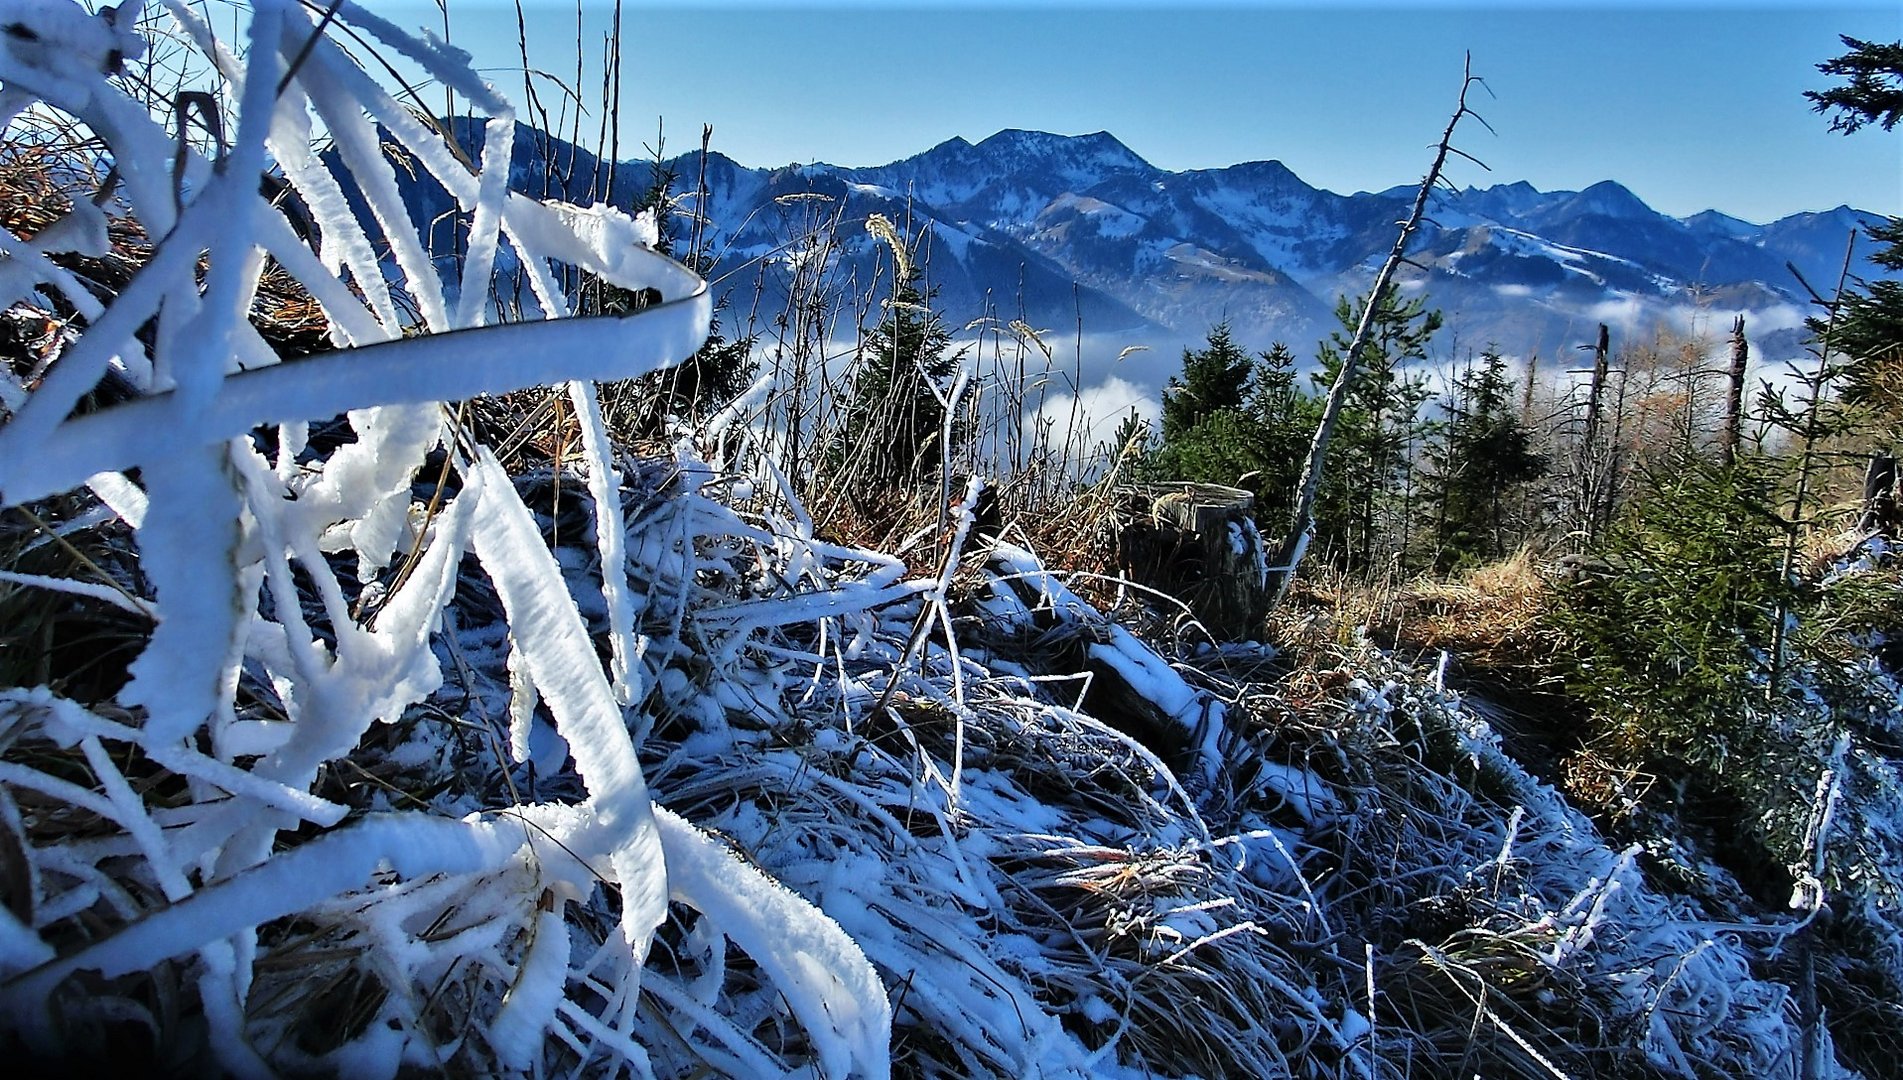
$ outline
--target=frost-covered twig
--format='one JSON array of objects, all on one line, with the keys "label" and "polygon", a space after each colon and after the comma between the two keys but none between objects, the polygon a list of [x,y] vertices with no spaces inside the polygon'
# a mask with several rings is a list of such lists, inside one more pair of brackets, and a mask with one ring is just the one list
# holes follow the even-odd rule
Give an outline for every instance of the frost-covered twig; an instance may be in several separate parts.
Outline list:
[{"label": "frost-covered twig", "polygon": [[[634,1028],[644,961],[674,902],[738,943],[777,981],[822,1076],[885,1076],[888,1008],[873,969],[830,919],[747,868],[712,858],[699,830],[652,807],[630,733],[650,688],[630,597],[618,479],[587,381],[656,371],[692,353],[709,323],[705,283],[652,251],[653,223],[610,209],[539,204],[507,189],[513,114],[452,52],[415,41],[354,4],[315,13],[285,0],[260,0],[242,60],[186,5],[169,5],[184,34],[234,86],[233,142],[213,162],[179,144],[106,79],[108,54],[136,51],[129,22],[52,0],[8,13],[17,20],[0,64],[9,96],[32,95],[90,125],[115,156],[130,208],[157,246],[133,284],[103,305],[0,431],[0,497],[17,504],[89,484],[132,523],[149,592],[128,602],[157,621],[122,693],[89,709],[42,691],[7,695],[9,785],[78,818],[79,843],[30,837],[18,854],[33,871],[32,924],[10,923],[0,973],[9,1018],[48,1054],[78,1053],[91,1017],[141,1007],[113,981],[139,972],[160,979],[178,956],[199,954],[192,990],[218,1062],[237,1074],[323,1066],[393,1073],[402,1063],[541,1070],[566,1055],[608,1053],[641,1072],[649,1065]],[[432,641],[477,563],[518,661],[518,688],[547,709],[548,725],[525,712],[512,743],[539,762],[560,739],[579,799],[526,804],[505,772],[492,789],[419,797],[369,770],[385,762],[442,760],[448,750],[417,716],[444,684]],[[571,584],[516,487],[485,449],[450,434],[438,402],[568,380],[579,411],[613,666],[604,672]],[[328,37],[340,26],[399,51],[491,113],[478,168],[396,103]],[[309,935],[363,956],[346,980],[374,988],[374,1023],[320,1035],[272,989]],[[323,307],[337,350],[282,364],[248,320],[266,250]],[[422,241],[380,144],[398,142],[457,200],[469,226],[460,279],[448,282]],[[664,299],[627,319],[572,320],[552,271],[557,263]],[[324,236],[323,257],[301,246],[256,179],[273,162],[310,209]],[[493,327],[492,270],[500,258],[523,270],[544,322]],[[67,284],[41,254],[64,242],[51,230],[6,242],[23,272]],[[455,462],[456,487],[413,509],[412,481],[431,453]],[[96,942],[76,919],[101,888],[114,893],[120,922]],[[133,388],[131,400],[72,416],[79,398],[110,371]],[[312,446],[311,425],[341,415],[351,438]],[[336,142],[334,164],[311,152],[312,113]],[[440,997],[453,984],[461,1033],[441,1028]],[[335,768],[377,782],[368,800],[332,779]],[[96,588],[15,575],[16,582],[95,597]],[[149,356],[127,345],[155,317],[159,331]],[[106,979],[89,999],[68,978],[83,969]],[[401,321],[399,296],[423,315],[420,336]],[[591,958],[570,950],[605,925]],[[61,778],[76,768],[102,790]],[[128,749],[139,775],[106,748]],[[676,559],[697,560],[692,534]]]}]

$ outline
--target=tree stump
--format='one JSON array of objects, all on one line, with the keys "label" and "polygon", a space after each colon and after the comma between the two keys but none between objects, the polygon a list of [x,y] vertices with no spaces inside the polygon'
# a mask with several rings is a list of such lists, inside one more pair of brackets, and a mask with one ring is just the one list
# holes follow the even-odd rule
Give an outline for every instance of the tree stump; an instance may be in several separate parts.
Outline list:
[{"label": "tree stump", "polygon": [[1180,599],[1215,638],[1222,640],[1256,640],[1269,607],[1266,547],[1252,517],[1253,495],[1246,490],[1209,484],[1169,483],[1126,486],[1118,489],[1120,516],[1117,547],[1120,569],[1131,581]]}]

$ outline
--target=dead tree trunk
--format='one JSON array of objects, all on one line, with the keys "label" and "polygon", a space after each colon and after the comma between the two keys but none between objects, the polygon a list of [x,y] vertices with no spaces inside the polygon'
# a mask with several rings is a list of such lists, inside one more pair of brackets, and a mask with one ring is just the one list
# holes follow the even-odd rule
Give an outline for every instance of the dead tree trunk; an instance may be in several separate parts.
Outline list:
[{"label": "dead tree trunk", "polygon": [[1596,342],[1592,347],[1594,352],[1594,362],[1589,392],[1585,422],[1584,440],[1589,451],[1595,443],[1602,412],[1602,396],[1609,369],[1609,327],[1605,324],[1599,324]]},{"label": "dead tree trunk", "polygon": [[1529,356],[1520,405],[1520,416],[1522,425],[1532,429],[1532,417],[1533,397],[1539,369],[1539,354],[1535,352]]},{"label": "dead tree trunk", "polygon": [[1347,354],[1329,393],[1298,484],[1292,522],[1275,567],[1270,568],[1276,580],[1271,608],[1279,605],[1307,550],[1314,532],[1314,505],[1320,489],[1327,448],[1373,332],[1377,314],[1389,292],[1395,274],[1406,257],[1407,246],[1424,217],[1429,195],[1440,180],[1449,155],[1458,155],[1479,164],[1478,160],[1452,146],[1453,133],[1461,120],[1470,115],[1478,117],[1466,104],[1467,93],[1478,79],[1471,74],[1471,59],[1469,55],[1455,110],[1437,146],[1435,157],[1420,185],[1410,215],[1399,224],[1399,232],[1369,294]]},{"label": "dead tree trunk", "polygon": [[1749,346],[1745,336],[1745,318],[1740,314],[1734,323],[1731,343],[1732,347],[1723,426],[1720,439],[1721,462],[1728,468],[1735,462],[1737,449],[1740,439],[1744,386],[1749,353]]},{"label": "dead tree trunk", "polygon": [[1588,396],[1584,430],[1578,457],[1579,479],[1579,514],[1586,547],[1591,548],[1598,532],[1601,504],[1606,495],[1602,463],[1598,454],[1600,428],[1602,424],[1604,391],[1609,372],[1609,326],[1599,323],[1596,342],[1593,346],[1594,359]]}]

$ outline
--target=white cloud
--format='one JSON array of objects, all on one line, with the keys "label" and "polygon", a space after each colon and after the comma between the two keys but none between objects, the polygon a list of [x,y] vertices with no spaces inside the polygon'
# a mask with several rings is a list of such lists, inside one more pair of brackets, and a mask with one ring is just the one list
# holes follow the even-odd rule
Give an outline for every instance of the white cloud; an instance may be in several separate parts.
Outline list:
[{"label": "white cloud", "polygon": [[1075,432],[1070,444],[1087,454],[1114,435],[1118,427],[1133,410],[1155,430],[1160,421],[1160,402],[1153,392],[1137,384],[1113,375],[1100,384],[1084,388],[1079,394],[1060,393],[1047,396],[1037,413],[1026,415],[1023,420],[1027,437],[1033,435],[1040,421],[1050,426],[1052,442],[1062,448],[1067,432]]},{"label": "white cloud", "polygon": [[1613,298],[1589,306],[1585,313],[1588,318],[1625,331],[1630,332],[1643,325],[1648,314],[1645,303],[1639,297],[1620,294]]},{"label": "white cloud", "polygon": [[1746,336],[1752,337],[1801,327],[1807,314],[1803,307],[1788,303],[1779,303],[1760,308],[1721,308],[1698,305],[1675,305],[1666,312],[1667,322],[1676,329],[1692,335],[1728,336],[1733,323],[1741,314],[1746,320]]}]

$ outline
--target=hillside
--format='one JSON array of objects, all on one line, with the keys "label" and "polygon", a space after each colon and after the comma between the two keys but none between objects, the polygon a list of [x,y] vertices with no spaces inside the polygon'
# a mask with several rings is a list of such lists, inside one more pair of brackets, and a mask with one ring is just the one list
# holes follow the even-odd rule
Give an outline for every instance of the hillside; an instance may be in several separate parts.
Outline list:
[{"label": "hillside", "polygon": [[[0,146],[0,406],[0,1049],[16,1075],[972,1078],[1883,1077],[1903,1048],[1902,566],[1882,515],[1841,535],[1807,496],[1815,439],[1805,440],[1789,518],[1777,454],[1717,463],[1683,400],[1619,438],[1676,446],[1587,558],[1520,557],[1430,583],[1316,563],[1281,607],[1224,636],[1196,616],[1220,572],[1258,592],[1271,584],[1266,540],[1227,487],[1123,483],[1143,453],[1131,438],[1093,473],[1042,443],[980,460],[960,412],[970,386],[929,306],[891,289],[854,370],[769,367],[730,396],[662,408],[723,357],[708,268],[671,259],[654,215],[514,190],[531,182],[512,108],[449,46],[405,37],[368,10],[259,3],[238,53],[180,4],[175,33],[236,92],[212,153],[179,140],[113,72],[148,43],[113,13],[44,0],[0,30],[0,78],[17,109]],[[1058,288],[1073,248],[1149,236],[1233,180],[1161,177],[1113,138],[1009,133],[852,179],[813,168],[775,181],[722,165],[715,205],[903,209],[895,185],[935,194],[957,218],[872,218],[866,266],[907,260],[912,235],[1040,259]],[[1249,235],[1282,260],[1174,241],[1160,256],[1260,298],[1316,295],[1297,280],[1360,242],[1275,239],[1297,212],[1259,201]],[[1518,257],[1603,270],[1634,200],[1606,185],[1563,197],[1503,188],[1463,196],[1554,216]],[[371,53],[400,52],[484,115],[449,138],[365,71]],[[1148,527],[1178,579],[1144,582],[1125,537]],[[1257,166],[1259,188],[1329,204],[1276,166]],[[1753,251],[1743,224],[1707,217],[1696,228]]]}]

